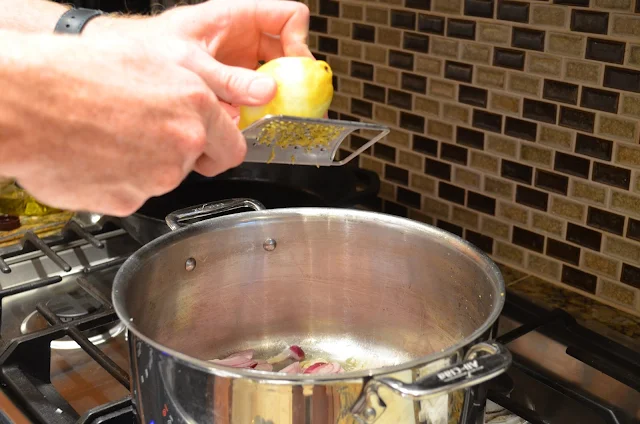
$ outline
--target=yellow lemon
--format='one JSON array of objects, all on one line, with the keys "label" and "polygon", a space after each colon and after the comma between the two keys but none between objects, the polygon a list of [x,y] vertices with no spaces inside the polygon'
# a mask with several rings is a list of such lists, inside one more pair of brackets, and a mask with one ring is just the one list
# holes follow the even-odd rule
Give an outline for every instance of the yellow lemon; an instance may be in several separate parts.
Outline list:
[{"label": "yellow lemon", "polygon": [[267,104],[260,106],[241,106],[239,127],[242,130],[266,115],[285,115],[306,118],[323,118],[327,112],[333,97],[332,70],[326,62],[305,57],[282,57],[270,61],[259,67],[256,71],[272,76],[277,84],[277,92],[274,98]]}]

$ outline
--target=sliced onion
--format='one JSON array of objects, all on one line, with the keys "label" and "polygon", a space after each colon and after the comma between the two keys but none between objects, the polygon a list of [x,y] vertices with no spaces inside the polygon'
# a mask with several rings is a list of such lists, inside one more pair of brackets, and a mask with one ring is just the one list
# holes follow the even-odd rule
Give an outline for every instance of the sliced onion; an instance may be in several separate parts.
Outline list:
[{"label": "sliced onion", "polygon": [[241,356],[236,357],[230,357],[223,359],[215,359],[210,362],[212,362],[221,365],[236,368],[249,368],[254,366],[258,363],[251,359],[247,359]]},{"label": "sliced onion", "polygon": [[284,361],[288,359],[294,359],[295,361],[299,361],[303,359],[305,355],[304,351],[300,347],[296,345],[291,345],[293,346],[288,347],[281,352],[277,355],[273,357],[268,359],[267,362],[271,364],[276,364]]},{"label": "sliced onion", "polygon": [[273,367],[271,364],[264,362],[266,363],[261,363],[254,366],[253,369],[257,370],[268,371],[273,371]]},{"label": "sliced onion", "polygon": [[229,358],[236,357],[243,357],[247,359],[252,359],[255,353],[255,349],[248,349],[246,350],[234,353],[228,356],[227,359]]},{"label": "sliced onion", "polygon": [[334,362],[328,363],[317,362],[310,366],[304,370],[304,374],[314,374],[318,375],[323,374],[335,374],[345,372],[339,364]]}]

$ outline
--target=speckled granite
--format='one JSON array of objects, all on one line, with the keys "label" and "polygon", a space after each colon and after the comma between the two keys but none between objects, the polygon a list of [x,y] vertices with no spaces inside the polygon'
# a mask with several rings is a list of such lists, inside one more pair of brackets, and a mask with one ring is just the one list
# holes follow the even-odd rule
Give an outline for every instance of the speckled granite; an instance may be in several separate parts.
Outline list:
[{"label": "speckled granite", "polygon": [[640,318],[616,309],[590,298],[581,295],[573,291],[567,290],[535,276],[527,275],[502,264],[498,264],[501,269],[507,285],[507,292],[519,295],[539,305],[549,309],[560,308],[568,312],[583,324],[600,333],[636,347],[640,346]]}]

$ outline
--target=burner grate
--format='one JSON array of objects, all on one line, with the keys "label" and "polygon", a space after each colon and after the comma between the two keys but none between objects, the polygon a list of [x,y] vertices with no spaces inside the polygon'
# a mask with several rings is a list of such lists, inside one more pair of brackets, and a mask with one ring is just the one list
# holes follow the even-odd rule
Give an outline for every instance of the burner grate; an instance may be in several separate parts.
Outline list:
[{"label": "burner grate", "polygon": [[[128,390],[130,386],[129,374],[116,364],[87,338],[83,332],[118,321],[110,300],[105,297],[85,279],[80,277],[76,281],[79,286],[100,305],[95,312],[68,322],[63,322],[51,309],[47,304],[39,303],[36,308],[50,324],[48,328],[13,339],[0,347],[0,381],[8,389],[12,398],[35,422],[45,424],[97,423],[114,424],[134,422],[130,396],[115,403],[104,405],[80,417],[52,385],[50,373],[51,353],[50,345],[51,341],[67,336],[74,340],[86,353]],[[61,282],[60,276],[32,283],[7,289],[0,291],[0,305],[3,298]],[[120,266],[121,259],[110,262],[111,266]]]}]

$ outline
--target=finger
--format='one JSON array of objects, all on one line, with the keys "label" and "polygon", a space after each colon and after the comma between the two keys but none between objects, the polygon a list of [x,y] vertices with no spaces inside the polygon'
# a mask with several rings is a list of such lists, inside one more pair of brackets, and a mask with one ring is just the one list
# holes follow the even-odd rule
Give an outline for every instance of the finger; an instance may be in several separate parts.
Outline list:
[{"label": "finger", "polygon": [[207,128],[207,145],[204,152],[204,159],[202,155],[196,162],[197,171],[209,176],[214,176],[232,167],[238,166],[243,161],[246,154],[246,142],[237,126],[223,108],[219,102],[215,102]]},{"label": "finger", "polygon": [[286,56],[312,56],[306,44],[308,35],[309,21],[309,10],[307,6],[302,3],[293,1],[271,0],[261,0],[256,3],[256,13],[255,20],[261,32],[278,36],[280,36],[281,43]]},{"label": "finger", "polygon": [[277,85],[274,79],[267,75],[245,68],[225,65],[211,58],[204,50],[200,56],[195,58],[185,65],[189,69],[199,75],[216,95],[220,99],[227,103],[246,105],[261,105],[267,103],[275,96]]},{"label": "finger", "polygon": [[271,35],[266,34],[262,34],[261,39],[259,43],[258,56],[258,60],[262,60],[266,62],[275,59],[279,58],[284,56],[284,50],[281,43],[280,39]]},{"label": "finger", "polygon": [[239,113],[240,113],[238,108],[227,103],[221,101],[220,104],[230,117],[234,120],[238,118],[239,118]]}]

